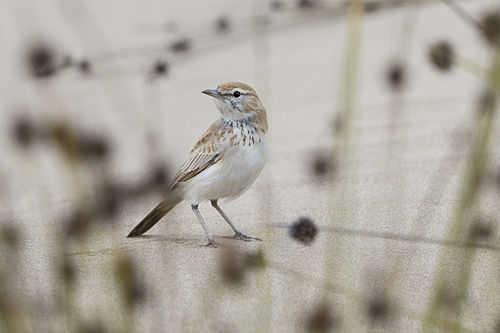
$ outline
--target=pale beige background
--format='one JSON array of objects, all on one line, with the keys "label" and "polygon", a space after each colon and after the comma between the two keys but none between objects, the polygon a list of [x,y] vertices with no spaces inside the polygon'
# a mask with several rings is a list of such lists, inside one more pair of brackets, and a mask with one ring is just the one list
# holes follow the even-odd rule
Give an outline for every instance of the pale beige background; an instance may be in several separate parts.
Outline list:
[{"label": "pale beige background", "polygon": [[[38,120],[64,116],[83,128],[107,132],[114,140],[113,169],[118,180],[137,180],[144,176],[149,155],[146,130],[154,132],[156,152],[175,169],[182,162],[193,143],[218,115],[213,102],[199,91],[233,79],[254,85],[268,109],[270,128],[270,159],[260,178],[245,195],[222,206],[244,233],[263,236],[268,258],[275,263],[321,279],[327,243],[336,251],[331,280],[357,295],[367,295],[377,287],[382,272],[396,265],[400,274],[392,276],[389,290],[399,310],[380,331],[417,331],[427,303],[441,246],[362,237],[321,234],[309,248],[291,241],[284,229],[265,230],[266,223],[291,223],[299,216],[310,216],[320,225],[339,225],[331,219],[343,208],[348,221],[344,227],[443,238],[458,193],[463,163],[467,155],[465,147],[450,148],[453,141],[467,136],[482,80],[462,67],[441,75],[427,63],[427,48],[433,41],[448,39],[460,55],[486,67],[489,55],[478,35],[441,2],[383,10],[365,16],[363,23],[356,109],[359,115],[354,127],[355,148],[347,170],[334,185],[318,184],[310,177],[308,161],[315,151],[332,145],[331,125],[338,110],[346,50],[347,25],[343,16],[308,20],[292,11],[274,16],[272,26],[256,34],[252,23],[253,14],[265,12],[266,4],[242,1],[21,0],[0,1],[1,74],[0,90],[2,134],[7,132],[8,117],[22,107]],[[78,290],[75,295],[81,317],[121,322],[118,311],[119,297],[112,281],[111,261],[125,252],[137,259],[142,279],[150,288],[151,303],[141,307],[133,319],[138,331],[302,331],[303,318],[323,294],[331,294],[344,323],[353,333],[370,329],[362,301],[350,297],[351,292],[331,293],[273,268],[252,276],[238,292],[221,286],[218,270],[218,249],[199,248],[204,236],[188,204],[179,205],[149,233],[155,237],[128,240],[124,237],[160,198],[152,195],[127,205],[109,230],[90,234],[85,245],[75,247],[71,255],[78,265]],[[60,218],[68,214],[76,198],[60,157],[48,148],[27,154],[14,150],[6,135],[2,135],[0,167],[2,178],[2,213],[15,217],[24,234],[24,254],[17,267],[23,272],[15,289],[31,305],[36,297],[46,301],[52,293],[53,269]],[[30,39],[57,40],[57,49],[81,57],[92,57],[114,50],[145,45],[148,50],[94,65],[94,74],[86,78],[72,71],[41,85],[26,78],[22,70],[22,54]],[[466,327],[474,331],[491,331],[500,315],[500,288],[500,252],[480,249],[474,271],[470,298],[466,303]],[[394,123],[393,139],[389,138],[391,94],[383,78],[388,64],[402,53],[400,39],[407,39],[408,86],[402,97],[402,108]],[[172,62],[168,78],[151,83],[147,79],[148,66],[161,56],[159,49],[180,35],[192,38],[194,51],[181,56],[165,55]],[[199,205],[211,231],[217,236],[228,235],[231,230],[208,204]],[[231,19],[233,32],[219,38],[211,29],[214,19],[225,14]],[[495,1],[476,0],[460,2],[476,16],[491,8]],[[498,196],[490,195],[484,203],[486,213],[498,219]],[[245,249],[256,249],[263,244],[220,239],[221,243]],[[403,35],[404,23],[414,18],[415,30],[409,36]],[[338,203],[345,182],[352,190],[341,207]],[[176,22],[178,33],[166,34],[165,22]],[[422,210],[425,216],[413,229],[409,226]],[[39,328],[44,328],[51,312],[39,318]],[[427,193],[433,184],[438,190]],[[499,243],[498,232],[492,242]]]}]

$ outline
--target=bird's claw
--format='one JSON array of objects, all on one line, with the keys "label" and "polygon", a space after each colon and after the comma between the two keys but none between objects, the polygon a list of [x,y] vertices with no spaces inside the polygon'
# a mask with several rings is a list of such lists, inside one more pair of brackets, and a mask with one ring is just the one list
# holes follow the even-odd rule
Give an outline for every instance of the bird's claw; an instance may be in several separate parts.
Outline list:
[{"label": "bird's claw", "polygon": [[233,236],[225,236],[225,238],[237,239],[242,240],[248,242],[255,240],[260,241],[262,241],[263,240],[257,237],[249,236],[248,236],[240,232],[236,232]]}]

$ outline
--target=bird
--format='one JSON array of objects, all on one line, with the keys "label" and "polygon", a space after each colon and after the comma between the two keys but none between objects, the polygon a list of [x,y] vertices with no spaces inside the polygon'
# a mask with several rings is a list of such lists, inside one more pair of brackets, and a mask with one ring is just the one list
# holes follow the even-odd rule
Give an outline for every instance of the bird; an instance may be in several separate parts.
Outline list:
[{"label": "bird", "polygon": [[268,154],[267,140],[268,126],[266,109],[254,89],[245,83],[239,82],[229,82],[221,84],[215,89],[202,90],[203,94],[213,97],[221,116],[210,126],[193,147],[187,159],[177,172],[161,202],[147,215],[136,226],[126,237],[135,237],[143,234],[156,224],[165,215],[178,204],[185,201],[189,203],[208,240],[205,246],[215,247],[219,245],[210,233],[198,208],[200,202],[209,201],[213,207],[234,231],[234,235],[230,237],[245,241],[262,240],[257,237],[248,236],[239,231],[218,204],[218,199],[234,199],[246,191],[254,182],[264,167]]}]

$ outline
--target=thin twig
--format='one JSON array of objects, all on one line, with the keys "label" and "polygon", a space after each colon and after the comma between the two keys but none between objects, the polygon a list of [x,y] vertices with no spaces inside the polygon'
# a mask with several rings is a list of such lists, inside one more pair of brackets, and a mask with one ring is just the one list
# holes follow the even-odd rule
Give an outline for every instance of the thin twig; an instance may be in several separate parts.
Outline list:
[{"label": "thin twig", "polygon": [[454,0],[440,0],[444,3],[454,12],[465,22],[474,28],[477,29],[481,30],[482,28],[479,22],[460,5]]}]

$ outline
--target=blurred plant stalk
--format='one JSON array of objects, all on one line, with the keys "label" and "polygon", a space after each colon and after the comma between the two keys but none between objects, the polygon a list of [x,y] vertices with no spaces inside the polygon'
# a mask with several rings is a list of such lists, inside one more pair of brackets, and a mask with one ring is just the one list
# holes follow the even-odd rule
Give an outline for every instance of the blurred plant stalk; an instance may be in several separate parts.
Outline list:
[{"label": "blurred plant stalk", "polygon": [[[496,105],[500,91],[500,47],[496,47],[495,53],[488,76],[489,92],[487,92],[487,105],[479,105],[479,111],[474,131],[473,141],[464,176],[464,181],[455,213],[449,223],[449,228],[446,239],[457,240],[466,235],[472,216],[476,211],[480,192],[480,186],[487,166],[490,142],[493,132],[496,115]],[[449,329],[455,332],[463,331],[460,324],[464,301],[466,297],[471,277],[472,266],[474,261],[477,248],[473,247],[462,250],[443,249],[439,261],[430,303],[423,324],[423,332],[432,332],[432,324],[436,316],[451,316],[453,324]],[[446,300],[450,291],[456,298],[456,303],[450,307]]]},{"label": "blurred plant stalk", "polygon": [[[343,85],[340,97],[341,123],[341,141],[338,159],[339,164],[338,169],[340,174],[344,172],[350,159],[354,147],[352,134],[353,120],[355,117],[355,109],[359,62],[361,39],[361,28],[364,12],[364,0],[353,0],[348,2],[347,15],[348,31],[345,59],[345,70],[343,74]],[[335,212],[331,217],[330,225],[337,225],[342,226],[351,221],[350,217],[346,213],[346,205],[351,199],[353,194],[353,190],[350,182],[343,182],[342,188],[338,188],[339,192],[337,196],[338,200],[332,200],[332,205],[337,205]],[[342,245],[332,239],[325,248],[324,273],[323,278],[325,287],[330,286],[333,273],[339,271],[344,272],[345,266],[338,256],[338,247]],[[350,327],[351,316],[352,310],[350,306],[344,309],[341,315],[343,319],[340,324],[341,330]],[[335,186],[334,182],[331,186]]]}]

